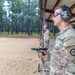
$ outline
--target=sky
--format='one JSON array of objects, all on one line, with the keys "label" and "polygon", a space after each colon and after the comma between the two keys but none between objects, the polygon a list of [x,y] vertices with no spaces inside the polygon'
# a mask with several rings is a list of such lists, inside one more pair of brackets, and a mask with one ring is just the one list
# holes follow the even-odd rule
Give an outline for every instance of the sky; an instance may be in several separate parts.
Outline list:
[{"label": "sky", "polygon": [[7,17],[9,14],[8,2],[6,0],[4,3],[4,7],[3,7],[6,11],[7,13]]}]

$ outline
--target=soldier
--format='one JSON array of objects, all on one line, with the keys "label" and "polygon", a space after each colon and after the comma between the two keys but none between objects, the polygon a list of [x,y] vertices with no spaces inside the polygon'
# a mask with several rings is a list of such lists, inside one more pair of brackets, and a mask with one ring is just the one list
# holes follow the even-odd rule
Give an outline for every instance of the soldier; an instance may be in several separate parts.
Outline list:
[{"label": "soldier", "polygon": [[54,47],[52,51],[52,53],[50,61],[50,75],[75,75],[75,31],[69,23],[71,16],[71,12],[68,6],[64,5],[63,5],[59,7],[57,7],[55,8],[53,18],[52,19],[54,23],[54,25],[58,27],[60,31],[58,34],[58,35],[55,42]]},{"label": "soldier", "polygon": [[50,37],[50,32],[47,25],[44,25],[43,28],[44,32],[43,37],[44,43],[44,47],[47,48],[49,47],[49,43]]},{"label": "soldier", "polygon": [[[54,23],[54,25],[58,27],[60,31],[58,34],[58,35],[55,42],[54,48],[53,48],[51,57],[50,62],[50,75],[75,75],[75,31],[72,27],[69,22],[71,17],[71,12],[68,6],[64,5],[63,5],[59,7],[56,7],[54,11],[54,15],[52,19]],[[43,52],[46,54],[47,54],[47,52]]]}]

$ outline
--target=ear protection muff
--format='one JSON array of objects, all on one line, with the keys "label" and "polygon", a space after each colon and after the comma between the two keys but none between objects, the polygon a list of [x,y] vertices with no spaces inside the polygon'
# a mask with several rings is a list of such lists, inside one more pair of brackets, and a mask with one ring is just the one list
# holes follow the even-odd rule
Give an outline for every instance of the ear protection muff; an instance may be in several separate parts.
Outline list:
[{"label": "ear protection muff", "polygon": [[70,10],[69,10],[68,6],[64,5],[60,6],[62,10],[62,12],[60,14],[63,21],[67,21],[66,22],[70,20],[71,14]]},{"label": "ear protection muff", "polygon": [[46,25],[46,28],[49,29],[49,27],[50,26]]}]

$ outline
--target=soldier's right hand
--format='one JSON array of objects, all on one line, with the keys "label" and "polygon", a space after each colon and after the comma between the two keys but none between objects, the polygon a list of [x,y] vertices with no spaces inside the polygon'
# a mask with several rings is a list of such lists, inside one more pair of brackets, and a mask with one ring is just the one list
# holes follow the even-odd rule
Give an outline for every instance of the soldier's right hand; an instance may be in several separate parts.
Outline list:
[{"label": "soldier's right hand", "polygon": [[47,55],[49,53],[47,51],[41,50],[40,49],[40,53],[43,55]]}]

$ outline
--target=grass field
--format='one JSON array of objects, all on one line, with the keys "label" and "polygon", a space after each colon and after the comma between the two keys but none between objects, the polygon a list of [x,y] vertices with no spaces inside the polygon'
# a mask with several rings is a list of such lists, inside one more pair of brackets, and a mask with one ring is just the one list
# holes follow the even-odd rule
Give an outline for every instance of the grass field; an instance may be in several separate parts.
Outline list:
[{"label": "grass field", "polygon": [[[17,38],[40,38],[40,34],[36,33],[31,34],[33,35],[28,35],[27,33],[23,32],[25,33],[18,32],[20,33],[16,34],[15,31],[12,35],[10,31],[8,35],[8,32],[0,32],[0,37],[8,37],[12,38],[10,37]],[[53,33],[50,33],[50,38],[56,38],[57,34],[56,33],[55,37]]]}]

